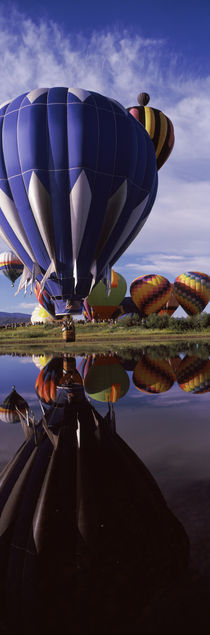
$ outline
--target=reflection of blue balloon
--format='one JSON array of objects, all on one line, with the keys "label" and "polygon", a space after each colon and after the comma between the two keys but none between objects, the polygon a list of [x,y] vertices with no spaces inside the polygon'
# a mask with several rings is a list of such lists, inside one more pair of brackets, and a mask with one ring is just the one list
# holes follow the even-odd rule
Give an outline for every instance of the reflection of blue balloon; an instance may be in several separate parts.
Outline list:
[{"label": "reflection of blue balloon", "polygon": [[157,184],[157,173],[155,153],[152,141],[144,128],[118,103],[99,94],[76,88],[57,88],[48,89],[35,89],[18,97],[0,109],[1,140],[0,145],[0,235],[19,256],[25,265],[24,276],[29,279],[31,273],[39,282],[44,278],[45,288],[53,299],[58,314],[60,300],[80,303],[81,299],[88,295],[92,283],[97,282],[102,278],[108,265],[112,266],[141,229],[150,211],[156,196]]}]

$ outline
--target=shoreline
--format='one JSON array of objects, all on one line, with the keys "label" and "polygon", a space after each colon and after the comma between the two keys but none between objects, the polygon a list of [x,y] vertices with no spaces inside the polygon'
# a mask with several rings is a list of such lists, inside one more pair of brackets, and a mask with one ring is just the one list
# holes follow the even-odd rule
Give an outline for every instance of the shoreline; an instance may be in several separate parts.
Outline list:
[{"label": "shoreline", "polygon": [[79,354],[79,351],[83,353],[94,352],[107,352],[117,348],[121,350],[131,349],[135,349],[139,347],[157,345],[167,346],[171,344],[198,343],[210,344],[210,334],[198,333],[177,334],[175,333],[150,333],[148,334],[135,334],[131,335],[125,334],[117,334],[111,333],[104,336],[100,333],[88,334],[90,333],[77,334],[75,342],[65,342],[62,337],[56,336],[51,339],[48,335],[25,338],[18,337],[18,333],[10,337],[0,339],[0,354],[16,354],[20,353],[43,354],[43,352],[60,353],[75,353]]}]

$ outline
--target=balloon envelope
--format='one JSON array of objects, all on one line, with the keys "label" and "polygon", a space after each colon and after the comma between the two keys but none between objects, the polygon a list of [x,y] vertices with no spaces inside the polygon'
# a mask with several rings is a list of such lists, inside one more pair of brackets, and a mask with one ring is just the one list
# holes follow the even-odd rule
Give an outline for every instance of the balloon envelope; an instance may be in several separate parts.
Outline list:
[{"label": "balloon envelope", "polygon": [[146,354],[144,354],[139,361],[136,366],[134,370],[133,377],[133,382],[136,388],[141,391],[148,393],[157,394],[169,390],[172,386],[174,382],[174,373],[172,368],[167,360],[163,359],[154,359]]},{"label": "balloon envelope", "polygon": [[121,303],[116,309],[112,317],[115,319],[126,316],[126,315],[130,315],[135,314],[133,313],[139,314],[139,312],[136,305],[130,296],[126,296],[122,301]]},{"label": "balloon envelope", "polygon": [[165,305],[163,305],[161,309],[157,312],[159,314],[157,315],[162,315],[166,314],[170,316],[172,316],[178,307],[179,305],[179,303],[174,294],[173,289],[173,284],[171,284],[171,290],[169,298]]},{"label": "balloon envelope", "polygon": [[6,397],[4,401],[0,406],[0,420],[6,423],[16,423],[20,421],[17,411],[17,407],[21,413],[26,414],[26,412],[29,408],[28,404],[22,396],[18,394],[14,386],[11,393]]},{"label": "balloon envelope", "polygon": [[192,315],[197,314],[203,311],[208,303],[210,298],[210,276],[204,273],[200,272],[189,272],[178,275],[174,283],[174,293],[177,300],[188,315]]},{"label": "balloon envelope", "polygon": [[148,316],[149,314],[158,312],[167,302],[169,299],[171,291],[171,285],[169,281],[164,277],[158,274],[151,274],[139,277],[138,277],[131,282],[130,291],[132,299],[136,305],[142,316]]},{"label": "balloon envelope", "polygon": [[49,323],[53,321],[53,319],[49,313],[40,305],[37,305],[33,311],[31,317],[31,323],[33,324],[40,323],[44,324]]},{"label": "balloon envelope", "polygon": [[190,356],[186,355],[182,361],[179,367],[177,374],[177,380],[181,389],[187,392],[198,394],[204,393],[210,391],[210,359],[206,360],[195,356]]},{"label": "balloon envelope", "polygon": [[119,274],[112,270],[111,273],[111,286],[110,293],[107,293],[106,286],[103,281],[100,281],[93,289],[87,298],[87,304],[93,308],[91,312],[92,318],[99,319],[106,319],[111,318],[116,309],[116,307],[120,304],[124,297],[126,292],[127,286],[126,282],[123,276]]},{"label": "balloon envelope", "polygon": [[96,93],[78,88],[38,88],[19,96],[0,108],[1,139],[0,144],[0,170],[1,176],[0,199],[0,235],[16,252],[25,266],[22,283],[31,277],[41,282],[50,295],[55,307],[55,313],[62,314],[66,312],[66,301],[81,304],[81,300],[89,294],[91,285],[98,282],[105,274],[107,267],[112,266],[140,231],[150,212],[155,199],[157,188],[157,170],[154,146],[145,129],[116,101]]},{"label": "balloon envelope", "polygon": [[87,394],[95,400],[103,402],[115,402],[126,394],[129,388],[129,378],[126,372],[120,363],[117,357],[105,355],[97,355],[86,375],[84,384]]},{"label": "balloon envelope", "polygon": [[64,358],[60,357],[51,359],[40,372],[36,380],[35,389],[38,396],[45,404],[52,405],[59,400],[59,386],[66,386],[67,390],[74,389],[82,387],[82,379],[79,372],[76,369],[76,363],[75,358],[70,357]]},{"label": "balloon envelope", "polygon": [[[157,109],[142,104],[137,106],[131,107],[127,109],[134,117],[138,121],[145,127],[154,144],[157,162],[157,167],[159,170],[171,154],[174,144],[174,129],[171,121],[164,113]],[[145,92],[140,95],[145,95]]]},{"label": "balloon envelope", "polygon": [[11,281],[13,285],[16,280],[22,273],[24,268],[23,264],[15,254],[11,251],[7,251],[0,254],[0,271]]}]

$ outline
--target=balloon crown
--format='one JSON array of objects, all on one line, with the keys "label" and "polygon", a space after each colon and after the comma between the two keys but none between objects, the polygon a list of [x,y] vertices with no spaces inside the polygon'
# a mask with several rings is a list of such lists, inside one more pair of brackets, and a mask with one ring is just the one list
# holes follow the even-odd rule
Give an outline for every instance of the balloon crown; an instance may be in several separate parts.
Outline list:
[{"label": "balloon crown", "polygon": [[140,92],[137,98],[137,100],[140,106],[145,106],[149,103],[150,99],[150,95],[148,93],[144,92],[141,93]]}]

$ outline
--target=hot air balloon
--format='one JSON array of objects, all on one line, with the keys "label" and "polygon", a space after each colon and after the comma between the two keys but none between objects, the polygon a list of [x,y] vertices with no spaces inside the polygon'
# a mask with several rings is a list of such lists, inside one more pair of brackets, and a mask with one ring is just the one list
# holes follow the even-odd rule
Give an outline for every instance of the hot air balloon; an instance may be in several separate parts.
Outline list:
[{"label": "hot air balloon", "polygon": [[113,403],[126,394],[129,388],[129,378],[126,372],[120,363],[117,357],[106,355],[97,355],[94,360],[85,377],[84,386],[85,386],[85,390],[90,397],[98,401],[105,402],[109,402]]},{"label": "hot air balloon", "polygon": [[147,105],[151,97],[146,93],[140,93],[137,99],[138,99],[139,106],[130,107],[127,109],[135,118],[138,121],[145,127],[153,142],[155,148],[157,164],[157,168],[160,169],[170,155],[174,145],[174,130],[173,125],[169,118],[161,111],[147,106]]},{"label": "hot air balloon", "polygon": [[53,321],[53,319],[49,313],[40,305],[37,305],[34,309],[31,316],[31,322],[33,325],[39,323],[45,324]]},{"label": "hot air balloon", "polygon": [[164,392],[168,390],[172,387],[175,378],[173,370],[168,361],[164,359],[152,359],[148,354],[143,354],[136,366],[134,370],[133,377],[133,382],[136,388],[141,391],[147,393],[156,394]]},{"label": "hot air balloon", "polygon": [[34,286],[34,292],[36,297],[40,304],[52,317],[56,319],[55,313],[55,309],[54,304],[50,297],[49,293],[44,288],[41,292],[41,286],[40,284],[37,280]]},{"label": "hot air balloon", "polygon": [[0,166],[1,177],[0,198],[0,236],[18,255],[25,266],[21,281],[20,288],[29,280],[38,280],[49,294],[55,306],[55,313],[61,315],[68,312],[68,305],[77,304],[77,313],[82,307],[82,298],[87,297],[92,286],[102,279],[140,231],[150,212],[156,196],[157,186],[157,170],[154,146],[146,130],[117,102],[97,93],[77,88],[37,88],[21,95],[0,107],[1,139]]},{"label": "hot air balloon", "polygon": [[120,318],[126,316],[126,315],[139,314],[136,304],[135,304],[130,296],[126,296],[121,303],[116,309],[112,316],[114,320],[115,319]]},{"label": "hot air balloon", "polygon": [[93,319],[107,319],[111,318],[116,309],[116,307],[120,304],[124,297],[126,292],[127,286],[126,282],[123,276],[111,269],[111,283],[110,294],[106,290],[106,286],[102,280],[96,285],[87,298],[87,302],[88,306],[92,307],[91,314]]},{"label": "hot air balloon", "polygon": [[18,277],[22,274],[24,268],[23,264],[15,254],[11,251],[7,251],[0,254],[0,270],[11,282],[14,287],[14,283]]},{"label": "hot air balloon", "polygon": [[157,312],[158,315],[162,315],[167,314],[168,316],[172,316],[178,307],[179,305],[179,303],[174,294],[173,289],[173,284],[171,284],[171,292],[168,300],[164,306]]},{"label": "hot air balloon", "polygon": [[191,271],[186,273],[181,274],[175,279],[174,286],[174,293],[177,300],[188,315],[194,315],[199,313],[203,311],[208,303],[210,298],[210,276],[204,273]]},{"label": "hot air balloon", "polygon": [[206,360],[200,358],[195,356],[190,356],[186,355],[183,360],[182,360],[177,373],[177,380],[179,384],[180,388],[186,392],[197,394],[205,393],[210,391],[210,359]]},{"label": "hot air balloon", "polygon": [[158,274],[148,274],[150,275],[140,276],[133,280],[130,287],[130,291],[132,299],[136,305],[142,316],[147,316],[151,314],[157,312],[166,304],[169,299],[171,291],[171,285],[169,281],[164,277]]},{"label": "hot air balloon", "polygon": [[20,421],[19,415],[18,414],[18,410],[24,414],[29,410],[29,406],[23,397],[17,393],[14,385],[12,389],[9,395],[8,395],[0,406],[0,420],[6,423],[16,423]]}]

